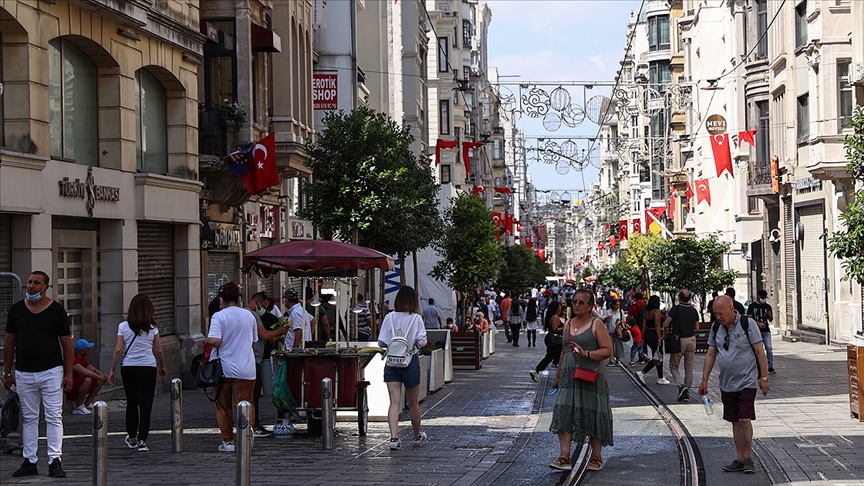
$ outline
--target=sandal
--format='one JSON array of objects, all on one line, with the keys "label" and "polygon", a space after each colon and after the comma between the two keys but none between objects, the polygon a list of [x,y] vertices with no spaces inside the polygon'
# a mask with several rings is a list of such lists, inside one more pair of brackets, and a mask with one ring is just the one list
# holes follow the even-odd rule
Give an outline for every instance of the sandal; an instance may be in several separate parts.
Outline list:
[{"label": "sandal", "polygon": [[554,469],[567,471],[572,470],[572,466],[568,458],[560,457],[550,463],[549,467]]},{"label": "sandal", "polygon": [[586,467],[587,470],[592,471],[598,471],[602,470],[603,467],[601,459],[591,459]]}]

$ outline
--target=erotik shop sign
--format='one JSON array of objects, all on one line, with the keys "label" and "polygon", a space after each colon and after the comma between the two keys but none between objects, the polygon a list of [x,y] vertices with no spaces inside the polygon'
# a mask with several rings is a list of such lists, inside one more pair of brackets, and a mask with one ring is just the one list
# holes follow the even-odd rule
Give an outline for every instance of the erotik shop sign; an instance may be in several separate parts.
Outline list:
[{"label": "erotik shop sign", "polygon": [[336,110],[338,102],[338,74],[334,73],[315,73],[313,77],[313,110]]}]

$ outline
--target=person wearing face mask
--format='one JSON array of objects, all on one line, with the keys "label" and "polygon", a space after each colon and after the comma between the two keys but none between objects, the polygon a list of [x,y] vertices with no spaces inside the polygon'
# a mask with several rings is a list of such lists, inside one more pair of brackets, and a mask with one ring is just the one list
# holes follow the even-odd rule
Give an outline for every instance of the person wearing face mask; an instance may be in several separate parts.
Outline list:
[{"label": "person wearing face mask", "polygon": [[[4,359],[3,385],[7,390],[17,383],[23,420],[22,437],[24,462],[12,477],[37,475],[40,401],[45,413],[49,477],[67,477],[61,466],[63,435],[62,409],[63,393],[71,390],[73,381],[74,350],[67,313],[61,304],[46,296],[49,285],[48,274],[36,270],[28,276],[26,298],[9,307],[3,355]],[[13,362],[16,368],[14,376],[12,370]]]},{"label": "person wearing face mask", "polygon": [[773,364],[773,348],[771,338],[771,331],[769,325],[773,320],[773,310],[771,305],[766,302],[768,292],[764,289],[760,289],[757,293],[757,303],[751,303],[746,314],[753,319],[757,324],[761,333],[767,357],[768,367],[768,372],[772,374],[776,373]]},{"label": "person wearing face mask", "polygon": [[254,349],[256,376],[252,394],[254,414],[253,438],[267,437],[273,433],[261,425],[259,414],[259,400],[262,393],[263,384],[262,363],[267,346],[267,342],[283,336],[288,332],[288,328],[279,326],[274,331],[264,326],[264,320],[270,321],[270,317],[276,318],[272,314],[268,314],[268,308],[270,300],[264,291],[253,294],[246,307],[253,313],[258,331],[258,340],[255,344]]}]

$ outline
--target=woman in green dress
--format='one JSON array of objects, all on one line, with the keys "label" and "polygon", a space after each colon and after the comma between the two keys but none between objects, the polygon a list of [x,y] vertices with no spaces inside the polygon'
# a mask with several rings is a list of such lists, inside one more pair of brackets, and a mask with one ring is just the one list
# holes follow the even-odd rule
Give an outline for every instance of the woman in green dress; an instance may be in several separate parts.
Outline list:
[{"label": "woman in green dress", "polygon": [[[612,413],[609,398],[609,389],[604,367],[599,364],[613,354],[611,339],[603,321],[592,316],[591,311],[594,306],[594,295],[590,290],[578,289],[572,300],[573,318],[569,320],[565,330],[564,343],[553,387],[559,389],[549,430],[559,436],[560,456],[550,464],[553,469],[570,470],[571,444],[574,440],[581,443],[588,437],[591,448],[591,459],[586,469],[596,471],[602,469],[601,447],[613,445]],[[579,367],[599,372],[595,385],[572,378],[577,362]]]}]

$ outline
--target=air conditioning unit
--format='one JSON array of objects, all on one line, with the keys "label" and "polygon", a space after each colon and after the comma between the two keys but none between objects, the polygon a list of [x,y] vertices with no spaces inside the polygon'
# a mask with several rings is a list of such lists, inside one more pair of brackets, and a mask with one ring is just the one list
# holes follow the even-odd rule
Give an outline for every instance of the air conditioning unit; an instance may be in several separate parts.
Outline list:
[{"label": "air conditioning unit", "polygon": [[864,85],[864,63],[860,62],[854,62],[849,64],[848,78],[849,84],[856,85]]}]

